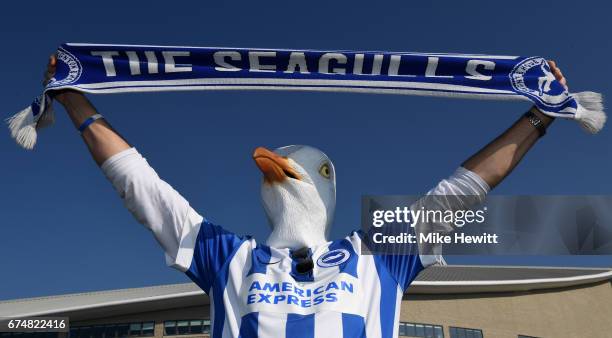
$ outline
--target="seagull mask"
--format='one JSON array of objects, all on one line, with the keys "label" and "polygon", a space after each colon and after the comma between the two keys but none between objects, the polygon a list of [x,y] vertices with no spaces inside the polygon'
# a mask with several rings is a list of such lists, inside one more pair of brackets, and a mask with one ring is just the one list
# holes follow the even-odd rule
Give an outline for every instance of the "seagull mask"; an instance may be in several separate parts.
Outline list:
[{"label": "seagull mask", "polygon": [[321,151],[313,147],[297,145],[291,145],[271,151],[262,147],[256,148],[252,156],[263,175],[261,190],[262,203],[273,231],[266,242],[270,247],[297,249],[305,247],[311,247],[326,243],[333,217],[336,200],[335,173],[333,165],[329,158]]}]

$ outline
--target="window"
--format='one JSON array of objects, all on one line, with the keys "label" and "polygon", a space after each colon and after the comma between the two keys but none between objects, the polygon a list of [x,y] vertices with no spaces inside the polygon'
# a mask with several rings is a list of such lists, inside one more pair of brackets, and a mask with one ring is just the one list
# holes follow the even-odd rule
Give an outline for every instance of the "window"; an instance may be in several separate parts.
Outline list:
[{"label": "window", "polygon": [[117,326],[113,325],[107,325],[106,327],[105,325],[104,332],[105,338],[113,338],[117,337]]},{"label": "window", "polygon": [[176,322],[174,321],[168,321],[164,322],[164,335],[176,335]]},{"label": "window", "polygon": [[135,323],[115,324],[93,326],[75,327],[71,327],[69,337],[72,338],[116,338],[139,337],[150,337],[154,336],[154,322],[139,322]]},{"label": "window", "polygon": [[449,328],[450,334],[450,338],[483,338],[482,330],[478,329],[464,328],[455,327],[451,327]]},{"label": "window", "polygon": [[167,336],[177,335],[200,334],[206,334],[210,333],[210,320],[203,320],[196,319],[192,320],[166,321],[164,323],[164,335]]},{"label": "window", "polygon": [[203,321],[201,320],[191,320],[190,323],[191,333],[203,333]]},{"label": "window", "polygon": [[105,329],[105,327],[103,326],[95,326],[93,327],[91,332],[93,337],[104,337]]},{"label": "window", "polygon": [[176,326],[177,334],[181,335],[190,333],[189,321],[178,321]]},{"label": "window", "polygon": [[147,337],[154,336],[154,322],[145,322],[147,323],[143,323],[142,326],[141,336]]},{"label": "window", "polygon": [[116,326],[117,333],[117,337],[121,338],[126,337],[128,336],[129,328],[129,324],[121,324]]},{"label": "window", "polygon": [[439,325],[416,323],[404,322],[400,322],[399,329],[399,336],[408,337],[414,337],[437,338],[444,338],[443,327]]},{"label": "window", "polygon": [[81,338],[90,338],[91,336],[91,327],[81,327],[78,331],[78,337]]},{"label": "window", "polygon": [[129,327],[129,336],[136,336],[140,335],[142,328],[142,323],[131,323]]}]

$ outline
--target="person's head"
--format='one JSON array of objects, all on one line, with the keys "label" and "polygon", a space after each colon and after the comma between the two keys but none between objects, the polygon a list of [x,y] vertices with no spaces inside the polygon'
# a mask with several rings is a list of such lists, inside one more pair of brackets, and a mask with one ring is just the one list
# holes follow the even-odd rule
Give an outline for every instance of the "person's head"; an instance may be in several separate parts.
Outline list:
[{"label": "person's head", "polygon": [[304,247],[311,247],[326,242],[332,221],[336,202],[335,175],[333,163],[322,151],[309,146],[291,145],[270,151],[262,147],[256,148],[252,156],[263,175],[261,191],[262,203],[272,228],[272,232],[266,243],[272,247],[297,249]]}]

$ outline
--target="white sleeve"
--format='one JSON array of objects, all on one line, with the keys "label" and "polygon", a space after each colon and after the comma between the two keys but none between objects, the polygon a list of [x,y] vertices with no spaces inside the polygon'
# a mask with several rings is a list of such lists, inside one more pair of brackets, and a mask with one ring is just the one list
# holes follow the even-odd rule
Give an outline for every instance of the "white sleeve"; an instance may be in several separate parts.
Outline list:
[{"label": "white sleeve", "polygon": [[185,272],[189,268],[193,254],[193,248],[203,217],[198,214],[180,194],[158,176],[148,163],[133,147],[114,155],[102,164],[101,169],[124,201],[125,206],[139,222],[153,232],[154,236],[164,250],[167,264]]},{"label": "white sleeve", "polygon": [[[412,207],[417,209],[423,206],[427,209],[444,210],[454,210],[467,209],[473,206],[484,202],[486,196],[490,189],[489,185],[477,174],[460,166],[449,178],[443,180],[435,187],[428,192],[426,197],[416,202]],[[423,252],[432,253],[427,255],[420,255],[421,263],[425,266],[434,264],[445,265],[444,261],[441,254],[441,245],[432,245],[419,242],[419,252]],[[454,229],[452,224],[440,222],[424,223],[416,224],[415,231],[417,234],[435,232],[442,233],[446,233],[450,232]]]}]

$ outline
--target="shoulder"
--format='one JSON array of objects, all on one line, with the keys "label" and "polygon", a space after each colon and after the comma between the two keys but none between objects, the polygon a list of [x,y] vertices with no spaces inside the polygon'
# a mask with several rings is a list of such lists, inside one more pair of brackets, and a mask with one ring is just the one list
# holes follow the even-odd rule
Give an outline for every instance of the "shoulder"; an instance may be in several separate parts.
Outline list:
[{"label": "shoulder", "polygon": [[205,218],[204,218],[201,223],[199,235],[202,239],[217,237],[223,237],[227,240],[235,241],[240,242],[252,241],[254,244],[255,240],[249,235],[240,235],[226,229],[224,226],[216,224]]}]

